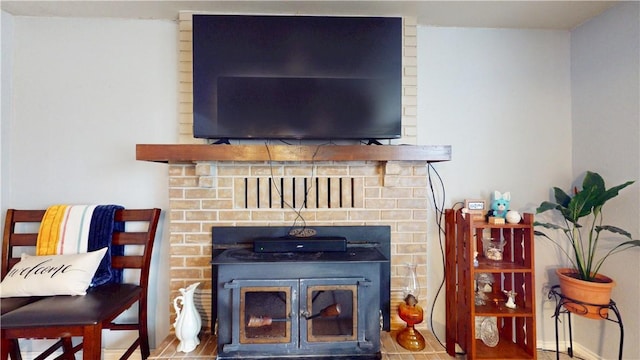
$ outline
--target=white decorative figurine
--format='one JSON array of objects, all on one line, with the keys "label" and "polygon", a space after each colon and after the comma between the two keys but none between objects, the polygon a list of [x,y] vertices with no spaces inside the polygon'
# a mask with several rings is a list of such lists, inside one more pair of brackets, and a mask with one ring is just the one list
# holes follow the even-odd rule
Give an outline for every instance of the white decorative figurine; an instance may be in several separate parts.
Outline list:
[{"label": "white decorative figurine", "polygon": [[520,222],[521,218],[521,216],[518,211],[513,210],[509,210],[506,215],[506,221],[511,224],[517,224]]},{"label": "white decorative figurine", "polygon": [[508,299],[505,305],[505,306],[509,308],[514,309],[516,308],[515,299],[517,293],[513,291],[507,291],[505,290],[504,292]]},{"label": "white decorative figurine", "polygon": [[[182,295],[178,296],[174,299],[173,304],[176,314],[176,320],[174,324],[176,337],[180,341],[176,351],[188,353],[192,351],[197,347],[200,342],[198,336],[201,329],[201,318],[199,313],[194,304],[194,292],[200,282],[189,285],[186,289],[181,287],[179,290]],[[178,303],[182,304],[180,309]]]}]

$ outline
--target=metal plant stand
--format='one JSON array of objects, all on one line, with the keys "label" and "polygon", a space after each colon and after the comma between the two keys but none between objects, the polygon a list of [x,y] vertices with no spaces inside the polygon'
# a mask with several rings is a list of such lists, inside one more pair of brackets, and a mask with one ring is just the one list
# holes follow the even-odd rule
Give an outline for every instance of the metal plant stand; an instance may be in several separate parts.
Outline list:
[{"label": "metal plant stand", "polygon": [[[622,360],[623,349],[624,333],[623,324],[620,313],[614,301],[610,300],[609,304],[605,305],[593,304],[575,300],[567,297],[562,294],[559,285],[554,285],[549,292],[549,298],[554,297],[556,302],[556,306],[554,314],[555,322],[556,358],[558,360],[560,359],[559,345],[558,326],[560,313],[567,313],[570,345],[568,351],[569,356],[573,357],[572,331],[571,318],[571,312],[570,312],[564,308],[564,304],[571,303],[572,306],[584,307],[585,306],[594,306],[604,309],[606,308],[612,310],[616,317],[616,319],[609,318],[608,311],[606,316],[601,315],[603,320],[607,320],[618,324],[620,329],[619,355],[618,358]],[[585,307],[585,314],[587,312]]]}]

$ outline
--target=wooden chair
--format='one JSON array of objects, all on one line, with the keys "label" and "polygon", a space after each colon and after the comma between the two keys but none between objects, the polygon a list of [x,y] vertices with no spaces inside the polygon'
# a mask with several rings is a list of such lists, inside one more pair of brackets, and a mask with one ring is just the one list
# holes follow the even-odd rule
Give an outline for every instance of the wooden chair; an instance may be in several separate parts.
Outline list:
[{"label": "wooden chair", "polygon": [[[115,221],[129,223],[148,223],[147,229],[143,231],[128,230],[129,226],[125,225],[125,232],[114,232],[112,243],[116,245],[134,246],[141,249],[135,251],[135,255],[129,255],[129,251],[125,250],[125,256],[112,256],[112,268],[121,269],[138,269],[140,274],[137,283],[107,284],[90,288],[85,296],[57,296],[2,299],[2,314],[0,318],[1,340],[0,359],[5,360],[10,356],[15,360],[21,359],[18,343],[18,338],[61,339],[55,345],[35,359],[44,359],[60,347],[64,347],[64,353],[57,358],[74,359],[77,351],[82,350],[84,360],[100,360],[102,344],[101,339],[103,329],[116,330],[138,330],[138,337],[120,358],[127,360],[139,345],[143,360],[150,355],[147,324],[147,293],[152,250],[161,209],[132,209],[116,210]],[[46,210],[22,210],[8,209],[6,217],[3,241],[1,268],[1,277],[5,277],[10,268],[20,260],[19,250],[29,247],[35,247],[37,238],[37,229],[29,232],[15,232],[19,223],[40,223]],[[138,317],[136,323],[124,324],[115,322],[116,317],[138,302]],[[73,348],[70,337],[82,337],[82,342]]]}]

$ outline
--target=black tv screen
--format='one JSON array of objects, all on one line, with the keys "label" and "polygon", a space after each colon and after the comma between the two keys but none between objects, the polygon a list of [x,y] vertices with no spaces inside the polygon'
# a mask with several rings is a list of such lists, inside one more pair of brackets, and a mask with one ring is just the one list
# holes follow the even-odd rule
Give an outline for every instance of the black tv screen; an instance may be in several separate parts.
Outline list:
[{"label": "black tv screen", "polygon": [[197,15],[193,16],[193,131],[195,137],[211,139],[392,139],[401,137],[402,35],[402,18],[376,17],[211,15]]}]

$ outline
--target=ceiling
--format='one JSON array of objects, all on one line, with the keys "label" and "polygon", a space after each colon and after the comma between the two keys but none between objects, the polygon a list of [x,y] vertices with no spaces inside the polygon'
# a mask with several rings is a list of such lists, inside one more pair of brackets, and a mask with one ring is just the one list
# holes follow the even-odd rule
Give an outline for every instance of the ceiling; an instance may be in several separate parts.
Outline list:
[{"label": "ceiling", "polygon": [[341,1],[220,1],[121,0],[101,1],[94,0],[74,1],[50,1],[2,0],[0,6],[2,10],[17,16],[80,17],[101,17],[176,20],[180,10],[199,11],[221,13],[326,15],[330,14],[382,16],[416,16],[419,24],[434,26],[547,29],[571,29],[615,5],[616,1],[490,1],[371,1],[367,0]]}]

